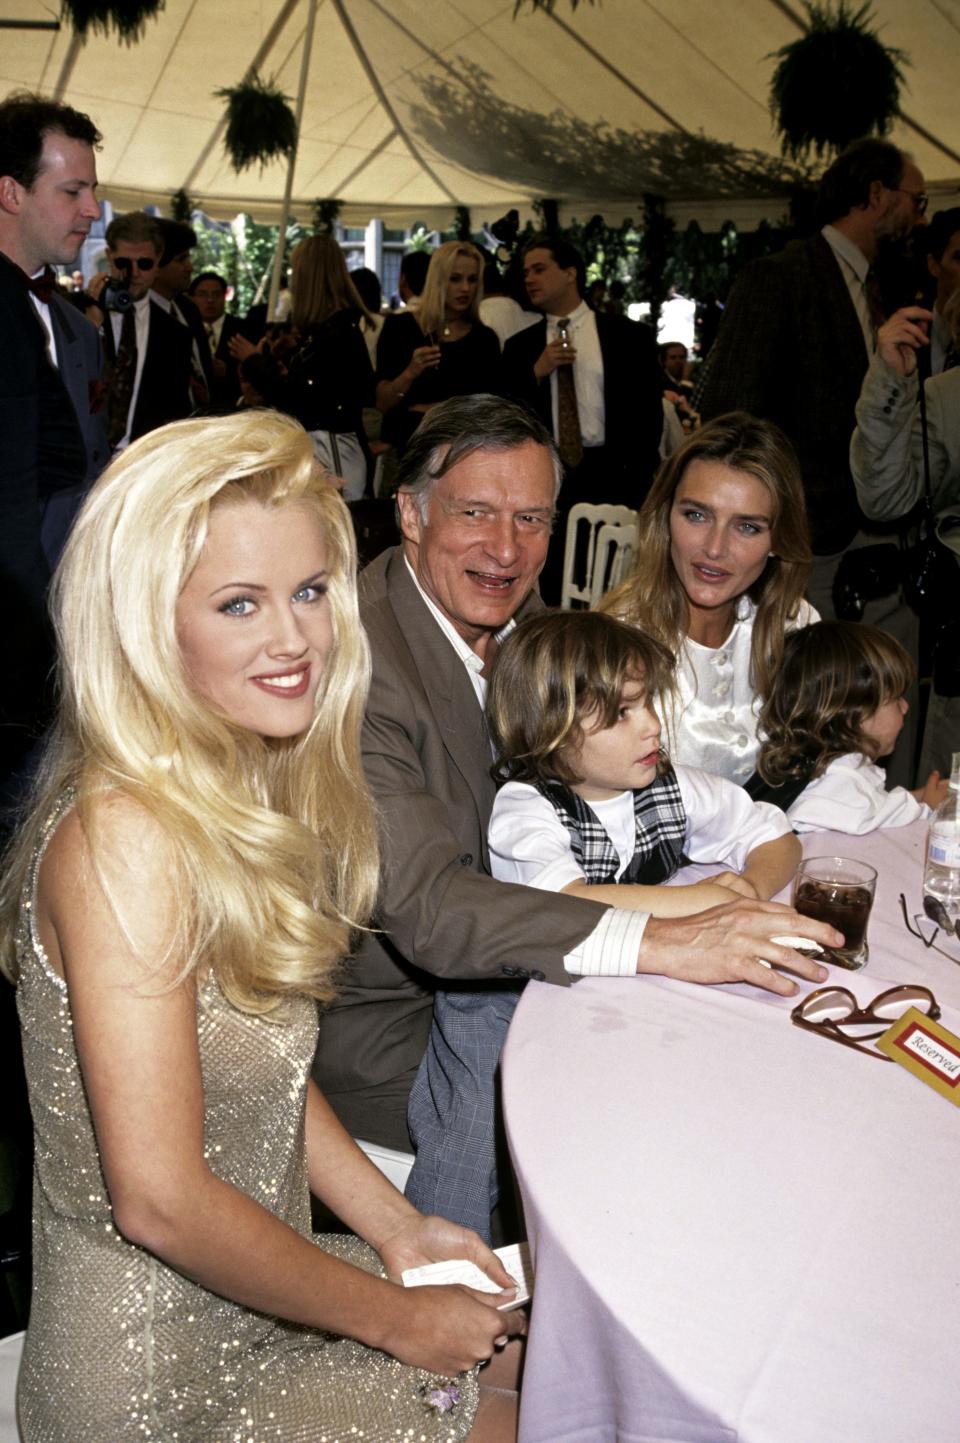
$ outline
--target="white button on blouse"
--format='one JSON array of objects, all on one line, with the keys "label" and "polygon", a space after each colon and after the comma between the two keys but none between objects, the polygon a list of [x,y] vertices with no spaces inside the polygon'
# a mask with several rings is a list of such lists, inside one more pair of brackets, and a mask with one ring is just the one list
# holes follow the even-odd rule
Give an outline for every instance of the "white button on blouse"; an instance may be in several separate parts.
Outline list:
[{"label": "white button on blouse", "polygon": [[[677,676],[678,707],[672,715],[669,704],[662,705],[666,744],[673,762],[698,767],[742,785],[753,773],[760,743],[757,733],[760,699],[755,696],[751,678],[751,648],[756,605],[745,596],[738,601],[735,623],[721,650],[712,649],[687,638],[678,655]],[[803,601],[795,623],[787,629],[809,625],[820,619],[818,613]]]}]

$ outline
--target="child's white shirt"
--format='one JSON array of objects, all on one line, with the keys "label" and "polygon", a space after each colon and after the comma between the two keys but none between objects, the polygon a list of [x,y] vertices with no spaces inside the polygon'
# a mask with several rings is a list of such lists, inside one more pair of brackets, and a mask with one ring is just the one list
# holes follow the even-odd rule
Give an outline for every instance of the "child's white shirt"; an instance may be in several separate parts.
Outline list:
[{"label": "child's white shirt", "polygon": [[[585,878],[572,854],[570,833],[549,801],[532,784],[510,781],[497,792],[488,831],[492,875],[499,880],[522,883],[554,892]],[[730,870],[741,871],[751,850],[791,831],[791,825],[781,810],[767,803],[754,803],[741,787],[699,769],[679,765],[674,768],[687,820],[684,851],[690,861],[723,863]],[[618,878],[633,859],[636,832],[633,791],[626,791],[608,800],[588,802],[615,848],[619,857]]]},{"label": "child's white shirt", "polygon": [[831,830],[858,836],[880,828],[904,826],[931,815],[931,809],[902,787],[886,788],[886,777],[881,767],[862,753],[852,753],[831,760],[822,776],[812,780],[787,811],[787,817],[795,832]]}]

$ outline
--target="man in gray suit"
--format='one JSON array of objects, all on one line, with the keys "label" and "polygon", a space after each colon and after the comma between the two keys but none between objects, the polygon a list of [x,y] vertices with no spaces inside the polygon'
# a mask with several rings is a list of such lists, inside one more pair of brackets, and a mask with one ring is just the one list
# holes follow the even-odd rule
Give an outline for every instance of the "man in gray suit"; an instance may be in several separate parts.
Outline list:
[{"label": "man in gray suit", "polygon": [[[559,460],[543,424],[522,408],[490,395],[447,400],[431,410],[413,437],[400,466],[398,503],[403,544],[380,555],[360,576],[361,615],[371,643],[373,676],[362,741],[364,766],[381,814],[381,889],[378,918],[346,970],[337,1001],[324,1015],[313,1074],[347,1128],[361,1138],[409,1151],[406,1103],[430,1030],[434,979],[475,985],[533,978],[567,986],[578,974],[622,975],[653,971],[698,982],[745,980],[788,996],[794,985],[756,960],[789,965],[798,974],[821,981],[826,971],[771,939],[801,929],[801,919],[789,909],[743,899],[692,918],[668,920],[494,880],[490,875],[486,833],[494,794],[491,749],[482,711],[486,680],[503,634],[540,602],[534,591],[547,548],[560,474]],[[840,935],[803,919],[801,932],[832,946]]]}]

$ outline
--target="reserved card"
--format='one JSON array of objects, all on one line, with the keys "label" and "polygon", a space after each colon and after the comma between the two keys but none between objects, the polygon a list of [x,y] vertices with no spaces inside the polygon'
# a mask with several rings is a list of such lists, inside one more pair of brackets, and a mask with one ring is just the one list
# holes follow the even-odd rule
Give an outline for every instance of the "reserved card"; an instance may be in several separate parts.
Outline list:
[{"label": "reserved card", "polygon": [[911,1008],[891,1026],[875,1044],[882,1052],[956,1105],[960,1106],[960,1038],[915,1008]]},{"label": "reserved card", "polygon": [[[477,1265],[466,1259],[452,1259],[405,1270],[401,1275],[404,1286],[461,1284],[483,1292],[494,1293],[502,1290]],[[529,1300],[532,1291],[533,1277],[528,1244],[524,1242],[495,1249],[495,1253],[518,1289],[516,1298],[498,1309],[502,1311],[516,1308]]]}]

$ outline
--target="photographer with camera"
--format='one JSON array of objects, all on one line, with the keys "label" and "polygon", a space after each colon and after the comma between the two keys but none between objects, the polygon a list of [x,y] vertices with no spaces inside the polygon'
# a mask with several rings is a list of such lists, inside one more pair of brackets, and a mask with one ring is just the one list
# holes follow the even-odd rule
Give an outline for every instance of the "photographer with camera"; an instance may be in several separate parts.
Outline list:
[{"label": "photographer with camera", "polygon": [[[925,580],[921,614],[933,660],[933,681],[920,759],[920,774],[935,768],[947,774],[952,752],[960,746],[960,630],[955,599],[960,553],[960,367],[953,367],[929,379],[931,312],[915,305],[898,310],[879,330],[877,351],[867,372],[856,408],[857,425],[850,446],[850,462],[859,504],[869,518],[887,522],[913,515],[921,505],[929,508],[929,533],[921,550]],[[943,310],[955,352],[960,351],[960,291],[956,289]],[[925,475],[924,441],[929,465],[929,491]],[[920,384],[923,377],[925,407],[921,408]]]},{"label": "photographer with camera", "polygon": [[192,340],[189,330],[149,298],[164,248],[163,232],[156,219],[143,212],[132,212],[111,221],[106,233],[109,271],[93,277],[87,289],[95,304],[86,315],[101,327],[107,363],[107,400],[109,443],[114,456],[140,436],[171,421],[185,418],[192,410],[190,389]]}]

